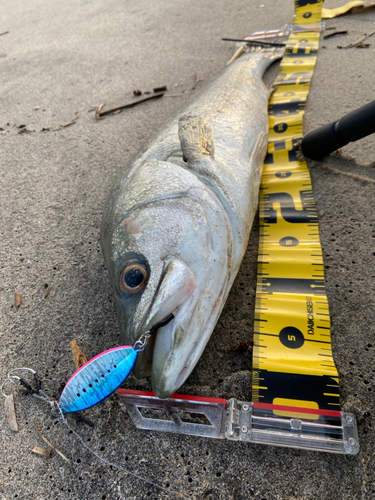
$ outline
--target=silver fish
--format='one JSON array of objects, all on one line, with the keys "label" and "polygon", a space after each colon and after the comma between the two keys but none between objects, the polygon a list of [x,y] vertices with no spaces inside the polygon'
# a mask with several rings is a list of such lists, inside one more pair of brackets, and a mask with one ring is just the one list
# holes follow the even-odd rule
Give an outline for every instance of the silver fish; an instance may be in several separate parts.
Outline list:
[{"label": "silver fish", "polygon": [[231,64],[206,88],[185,106],[127,167],[121,180],[112,193],[104,213],[101,231],[101,243],[106,264],[113,285],[120,326],[122,343],[131,345],[154,324],[173,312],[175,319],[160,329],[155,338],[139,356],[135,370],[137,377],[152,375],[152,388],[158,397],[167,398],[182,385],[198,361],[215,327],[243,258],[257,206],[263,162],[267,150],[268,124],[267,105],[270,91],[263,82],[262,77],[268,66],[282,55],[280,49],[247,51]]}]

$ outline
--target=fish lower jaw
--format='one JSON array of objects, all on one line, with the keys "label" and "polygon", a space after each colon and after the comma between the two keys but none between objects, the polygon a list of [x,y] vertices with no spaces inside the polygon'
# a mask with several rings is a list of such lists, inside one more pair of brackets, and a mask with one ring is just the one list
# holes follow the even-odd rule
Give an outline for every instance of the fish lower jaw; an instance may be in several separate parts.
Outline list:
[{"label": "fish lower jaw", "polygon": [[172,396],[175,392],[176,389],[174,388],[163,387],[161,388],[152,386],[153,391],[158,398],[161,399],[167,399]]},{"label": "fish lower jaw", "polygon": [[185,364],[180,372],[176,377],[171,377],[171,376],[164,378],[161,380],[155,380],[152,375],[152,389],[156,396],[160,399],[167,399],[177,392],[179,388],[183,385],[187,377]]},{"label": "fish lower jaw", "polygon": [[[152,367],[154,355],[154,350],[156,339],[159,335],[163,334],[169,337],[172,342],[175,329],[177,322],[176,317],[178,313],[178,306],[173,310],[164,315],[162,319],[167,318],[170,314],[174,314],[174,318],[165,326],[158,329],[158,331],[151,336],[144,350],[140,352],[138,356],[138,360],[135,366],[134,375],[138,378],[145,378],[151,376],[152,371]],[[148,332],[155,322],[149,324],[145,327],[143,332],[141,333],[136,341],[138,341],[144,334]]]}]

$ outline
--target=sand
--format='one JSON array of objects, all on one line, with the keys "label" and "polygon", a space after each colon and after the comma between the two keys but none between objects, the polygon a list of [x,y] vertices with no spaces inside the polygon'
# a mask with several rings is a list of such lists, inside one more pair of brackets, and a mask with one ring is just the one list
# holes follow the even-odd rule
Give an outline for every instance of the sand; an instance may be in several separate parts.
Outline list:
[{"label": "sand", "polygon": [[[208,83],[225,65],[233,52],[233,44],[221,41],[221,37],[239,37],[257,30],[277,28],[292,21],[293,1],[193,0],[84,1],[2,0],[0,11],[0,37],[1,140],[0,225],[0,373],[4,378],[10,369],[21,366],[33,367],[42,378],[44,391],[56,399],[63,384],[75,369],[69,343],[74,337],[88,358],[118,344],[118,330],[110,286],[99,246],[99,229],[104,203],[123,166],[170,114],[188,98],[199,74],[197,88]],[[15,391],[18,434],[10,430],[1,410],[0,498],[72,500],[175,498],[172,489],[181,491],[188,499],[241,499],[278,500],[375,499],[374,446],[375,343],[374,320],[375,230],[374,201],[374,136],[370,136],[319,162],[309,162],[318,209],[332,324],[333,355],[339,372],[342,408],[356,413],[361,450],[357,456],[344,456],[137,430],[115,396],[87,413],[95,428],[69,420],[90,447],[107,460],[166,488],[162,490],[98,461],[44,404]],[[340,37],[322,40],[306,111],[305,132],[329,122],[374,99],[375,36],[367,49],[338,50],[337,46],[346,44],[375,29],[375,10],[326,21],[326,26],[350,32]],[[251,356],[227,351],[232,345],[252,339],[258,227],[255,223],[246,256],[217,327],[197,367],[181,389],[182,393],[251,400]],[[107,109],[130,102],[134,88],[146,92],[165,84],[175,96],[157,100],[95,122],[94,108],[105,101]],[[51,459],[31,453],[33,446],[46,447],[32,423],[74,463],[72,467],[54,452]],[[129,378],[125,387],[148,390],[150,382]],[[20,308],[14,306],[14,293],[23,295]],[[66,125],[77,118],[75,124],[54,131],[41,129]],[[329,1],[327,8],[341,3]]]}]

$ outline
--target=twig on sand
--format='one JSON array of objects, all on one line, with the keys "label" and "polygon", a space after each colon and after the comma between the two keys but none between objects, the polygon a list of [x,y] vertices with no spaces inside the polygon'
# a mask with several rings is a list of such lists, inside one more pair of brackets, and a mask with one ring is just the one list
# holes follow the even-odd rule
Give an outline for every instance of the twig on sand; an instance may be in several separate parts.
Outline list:
[{"label": "twig on sand", "polygon": [[82,366],[88,361],[86,356],[79,347],[75,339],[73,340],[72,340],[70,344],[74,361],[76,369],[77,370]]},{"label": "twig on sand", "polygon": [[16,418],[14,402],[14,398],[13,393],[5,398],[5,414],[9,424],[10,429],[13,431],[17,432],[18,430],[18,426]]},{"label": "twig on sand", "polygon": [[368,38],[374,35],[375,33],[375,31],[372,32],[368,34],[366,34],[361,37],[356,41],[346,46],[338,46],[338,48],[345,49],[347,49],[357,47],[362,48],[367,46],[369,44],[364,44],[363,42]]},{"label": "twig on sand", "polygon": [[163,93],[159,93],[137,101],[121,106],[102,112],[101,111],[101,110],[104,105],[104,104],[99,106],[95,114],[95,119],[103,119],[104,116],[126,109],[131,108],[147,101],[160,98],[164,96],[164,91]]},{"label": "twig on sand", "polygon": [[66,460],[71,467],[72,467],[72,462],[61,452],[46,438],[42,435],[39,429],[35,423],[36,422],[33,422],[36,429],[40,437],[50,446],[65,460]]},{"label": "twig on sand", "polygon": [[323,37],[325,39],[331,38],[332,37],[341,35],[348,34],[348,31],[344,30],[345,31],[338,31],[331,33],[328,34]]},{"label": "twig on sand", "polygon": [[18,293],[15,293],[14,296],[14,303],[16,307],[20,307],[20,306],[22,302],[22,295]]},{"label": "twig on sand", "polygon": [[104,107],[105,103],[103,103],[99,105],[95,112],[94,119],[97,120],[101,120],[105,118],[100,117],[100,114],[99,114],[103,107]]},{"label": "twig on sand", "polygon": [[35,446],[32,450],[32,452],[46,457],[49,458],[51,458],[51,451],[38,446]]},{"label": "twig on sand", "polygon": [[230,59],[227,63],[228,66],[230,64],[239,57],[242,53],[244,51],[245,45],[241,45],[238,49]]}]

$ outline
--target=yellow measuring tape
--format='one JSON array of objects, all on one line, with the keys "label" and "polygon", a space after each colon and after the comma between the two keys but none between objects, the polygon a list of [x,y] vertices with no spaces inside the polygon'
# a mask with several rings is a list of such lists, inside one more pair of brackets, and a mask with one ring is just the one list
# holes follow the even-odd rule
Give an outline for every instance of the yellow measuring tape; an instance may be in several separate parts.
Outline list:
[{"label": "yellow measuring tape", "polygon": [[260,196],[260,233],[253,358],[253,401],[258,407],[272,409],[275,415],[301,416],[297,408],[311,409],[312,413],[303,416],[318,420],[320,415],[335,416],[340,411],[338,374],[332,356],[330,330],[330,317],[324,282],[324,269],[315,202],[313,196],[310,175],[305,161],[297,158],[298,144],[302,137],[302,122],[305,105],[316,60],[320,35],[319,31],[309,31],[321,22],[322,0],[296,0],[296,11],[293,24],[307,30],[292,32],[288,39],[285,53],[274,85],[276,89],[269,100],[269,135],[268,154],[265,161]]}]

